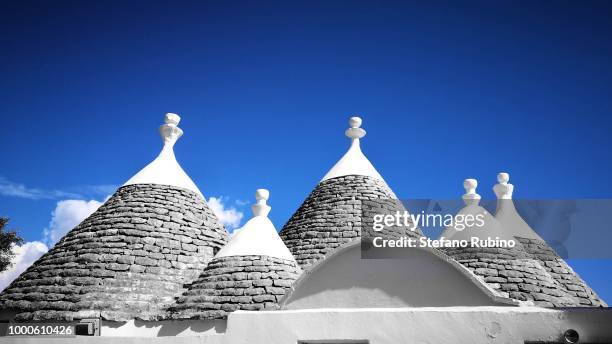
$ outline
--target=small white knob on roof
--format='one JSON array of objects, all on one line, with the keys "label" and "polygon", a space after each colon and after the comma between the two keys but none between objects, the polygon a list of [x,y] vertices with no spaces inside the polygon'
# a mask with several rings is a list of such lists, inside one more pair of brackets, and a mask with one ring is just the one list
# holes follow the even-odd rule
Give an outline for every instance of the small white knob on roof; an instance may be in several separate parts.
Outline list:
[{"label": "small white knob on roof", "polygon": [[500,172],[497,176],[497,178],[498,182],[502,184],[506,184],[509,180],[509,174],[504,172]]},{"label": "small white knob on roof", "polygon": [[508,173],[502,172],[497,175],[498,184],[493,187],[494,192],[498,199],[512,199],[512,197],[514,186],[508,183],[510,177]]},{"label": "small white knob on roof", "polygon": [[165,118],[164,120],[166,124],[177,126],[179,123],[181,119],[181,118],[178,114],[172,113],[166,113]]},{"label": "small white knob on roof", "polygon": [[364,129],[360,128],[362,123],[362,119],[360,117],[354,116],[349,119],[349,124],[350,128],[345,131],[345,135],[350,138],[353,139],[358,139],[362,138],[366,135],[366,131]]},{"label": "small white knob on roof", "polygon": [[174,145],[179,138],[183,135],[183,131],[177,126],[181,119],[179,115],[172,113],[166,113],[164,120],[165,124],[161,125],[159,129],[160,134],[164,142],[164,149],[166,150]]},{"label": "small white knob on roof", "polygon": [[269,198],[269,191],[266,189],[257,189],[256,192],[255,197],[257,201],[256,204],[252,205],[251,208],[254,216],[264,216],[264,217],[268,215],[271,209],[266,203]]},{"label": "small white knob on roof", "polygon": [[469,205],[470,204],[478,204],[481,198],[481,196],[480,195],[476,193],[476,190],[478,183],[476,179],[465,179],[463,185],[466,191],[466,192],[462,197],[465,203]]}]

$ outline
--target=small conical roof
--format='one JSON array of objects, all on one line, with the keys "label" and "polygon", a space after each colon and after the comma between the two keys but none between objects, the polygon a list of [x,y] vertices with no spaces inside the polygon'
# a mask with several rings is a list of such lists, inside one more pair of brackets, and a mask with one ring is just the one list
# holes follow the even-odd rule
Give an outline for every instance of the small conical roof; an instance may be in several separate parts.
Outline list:
[{"label": "small conical roof", "polygon": [[506,227],[483,208],[479,206],[480,196],[476,193],[477,181],[473,179],[467,179],[463,182],[467,193],[463,196],[466,206],[458,213],[463,215],[470,214],[475,215],[484,214],[484,225],[479,227],[473,226],[459,231],[454,227],[448,227],[441,236],[453,240],[465,240],[469,242],[473,236],[480,239],[497,238],[504,240],[513,240],[517,245],[513,247],[481,247],[469,245],[465,247],[442,248],[447,254],[466,267],[502,296],[544,307],[559,307],[593,305],[600,300],[591,300],[586,291],[580,286],[576,278],[572,278],[569,283],[581,290],[582,296],[569,287],[563,277],[557,276],[555,271],[561,272],[566,271],[566,265],[562,266],[558,260],[554,262],[543,260],[534,253],[534,243],[512,235],[513,231],[509,231]]},{"label": "small conical roof", "polygon": [[[370,162],[361,151],[360,141],[367,133],[361,128],[362,120],[358,117],[350,117],[349,122],[350,128],[344,133],[352,140],[348,151],[323,178],[285,225],[279,234],[302,268],[308,267],[342,245],[370,234],[362,231],[362,219],[365,208],[377,208],[383,213],[393,214],[398,211],[402,212],[406,209]],[[385,233],[393,237],[406,235],[418,237],[422,235],[420,230],[410,231],[404,227],[394,232]]]},{"label": "small conical roof", "polygon": [[267,217],[271,208],[266,203],[270,193],[264,189],[258,189],[256,193],[257,203],[252,206],[253,218],[233,236],[231,240],[213,259],[199,277],[169,310],[174,319],[218,319],[227,317],[228,313],[237,310],[252,310],[277,309],[277,304],[301,273],[300,269],[295,260],[278,235],[273,225]]},{"label": "small conical roof", "polygon": [[177,140],[183,135],[183,131],[178,126],[181,119],[179,115],[172,113],[165,114],[165,124],[160,126],[159,131],[163,141],[163,147],[160,153],[155,159],[126,182],[124,185],[143,184],[154,184],[174,186],[190,190],[202,196],[201,192],[195,184],[178,163],[175,156],[173,147]]},{"label": "small conical roof", "polygon": [[252,206],[253,216],[242,228],[236,230],[229,243],[222,248],[215,257],[223,257],[247,255],[253,255],[273,257],[295,261],[293,256],[283,242],[273,224],[267,216],[271,208],[266,203],[269,197],[269,191],[264,189],[257,189],[256,196],[257,203]]},{"label": "small conical roof", "polygon": [[539,263],[572,300],[570,305],[577,306],[606,306],[606,304],[587,284],[527,223],[516,210],[512,197],[515,186],[509,183],[510,177],[508,173],[502,172],[497,175],[498,183],[493,188],[497,198],[497,208],[495,217],[499,220],[503,227],[504,231],[518,240],[530,256]]},{"label": "small conical roof", "polygon": [[166,309],[185,289],[184,285],[196,279],[214,255],[227,241],[228,235],[195,186],[185,185],[185,174],[165,174],[157,167],[172,166],[168,159],[174,142],[181,131],[176,127],[177,119],[167,115],[162,131],[166,144],[160,157],[125,185],[121,187],[96,211],[69,232],[52,248],[23,273],[0,294],[0,310],[15,314],[16,320],[33,320],[70,321],[74,319],[93,318],[115,321],[163,319],[166,315]]},{"label": "small conical roof", "polygon": [[518,213],[512,200],[512,196],[514,189],[514,185],[508,183],[509,181],[509,174],[503,172],[498,174],[497,178],[498,182],[493,189],[497,197],[497,205],[495,217],[503,225],[505,232],[514,237],[518,237],[538,240],[543,241],[543,240],[524,220]]}]

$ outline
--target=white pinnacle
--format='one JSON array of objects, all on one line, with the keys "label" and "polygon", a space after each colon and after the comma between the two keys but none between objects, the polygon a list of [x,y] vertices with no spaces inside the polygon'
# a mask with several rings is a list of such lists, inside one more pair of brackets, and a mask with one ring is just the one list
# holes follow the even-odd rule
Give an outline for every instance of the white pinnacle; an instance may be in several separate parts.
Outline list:
[{"label": "white pinnacle", "polygon": [[257,189],[255,197],[257,202],[253,205],[251,207],[254,216],[264,216],[264,217],[268,215],[271,209],[266,203],[269,198],[269,191],[265,189]]},{"label": "white pinnacle", "polygon": [[201,192],[194,183],[177,162],[174,152],[173,147],[177,140],[183,135],[183,131],[178,127],[181,117],[173,113],[167,113],[164,120],[165,124],[161,125],[159,129],[164,145],[158,157],[126,182],[124,185],[143,184],[155,184],[175,186],[193,191],[202,196]]},{"label": "white pinnacle", "polygon": [[515,186],[509,183],[510,174],[502,172],[497,175],[498,184],[493,187],[493,189],[497,197],[497,205],[495,217],[502,224],[505,232],[514,237],[518,237],[532,239],[543,240],[524,220],[516,210],[512,197]]},{"label": "white pinnacle", "polygon": [[345,131],[345,135],[351,139],[351,144],[349,149],[345,154],[326,174],[321,181],[342,176],[351,175],[359,175],[373,177],[384,181],[381,175],[376,170],[368,159],[362,152],[360,146],[360,139],[366,135],[366,131],[361,128],[362,120],[361,118],[356,116],[349,119],[349,124],[350,128]]},{"label": "white pinnacle", "polygon": [[[482,221],[475,221],[469,225],[466,223],[462,225],[456,224],[447,227],[440,236],[447,239],[460,240],[466,240],[469,242],[474,238],[483,239],[492,238],[496,238],[507,240],[511,240],[514,238],[503,231],[501,223],[479,204],[481,196],[475,192],[478,185],[477,179],[464,179],[463,185],[466,191],[462,198],[466,205],[457,213],[463,218],[469,215],[476,219],[480,218]],[[521,244],[517,243],[517,246]]]},{"label": "white pinnacle", "polygon": [[462,197],[464,201],[467,205],[474,204],[478,205],[481,198],[481,196],[475,192],[478,185],[478,183],[476,179],[465,179],[463,185],[466,191],[466,192]]},{"label": "white pinnacle", "polygon": [[274,257],[284,259],[295,261],[293,256],[284,243],[278,234],[273,224],[267,216],[271,209],[266,203],[269,198],[269,191],[265,189],[257,189],[255,196],[257,202],[252,207],[254,217],[249,220],[242,228],[236,230],[229,243],[224,246],[217,254],[216,257],[238,256],[245,256],[249,255]]},{"label": "white pinnacle", "polygon": [[513,189],[514,191],[514,186],[508,183],[509,181],[509,173],[502,172],[497,175],[498,184],[495,185],[493,189],[498,199],[512,199]]}]

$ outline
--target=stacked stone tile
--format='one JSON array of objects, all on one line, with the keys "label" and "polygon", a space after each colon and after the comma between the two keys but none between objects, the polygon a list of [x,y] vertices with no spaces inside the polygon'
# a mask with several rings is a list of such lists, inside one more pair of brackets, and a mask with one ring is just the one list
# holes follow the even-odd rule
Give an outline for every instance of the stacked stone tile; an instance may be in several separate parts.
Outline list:
[{"label": "stacked stone tile", "polygon": [[[504,222],[505,228],[497,219],[490,216],[486,210],[476,211],[485,213],[486,228],[480,228],[483,236],[499,237],[514,239],[518,244],[513,248],[483,248],[479,247],[445,248],[445,252],[472,271],[491,287],[502,295],[520,301],[529,301],[538,306],[550,307],[600,306],[605,304],[597,296],[572,270],[516,213],[511,198],[512,184],[498,185],[494,188],[498,197],[498,214]],[[473,202],[477,203],[480,197],[475,191],[477,184],[476,180],[468,179],[464,183],[467,192],[463,197],[468,205],[463,211],[469,207],[474,207]],[[499,179],[507,183],[508,174],[500,174]],[[443,236],[451,238],[453,230],[444,232]],[[518,237],[515,233],[522,233],[532,238]],[[500,214],[502,206],[504,213]]]},{"label": "stacked stone tile", "polygon": [[[510,177],[508,173],[502,172],[497,175],[498,182],[493,189],[497,197],[497,204],[496,217],[504,227],[507,232],[520,242],[524,251],[546,271],[549,278],[555,281],[558,288],[558,293],[565,293],[572,301],[571,306],[607,306],[596,294],[569,266],[527,223],[516,210],[512,197],[515,186],[509,183]],[[533,290],[534,293],[541,293],[550,295],[545,288],[538,290]],[[536,295],[547,301],[546,296]],[[553,301],[553,306],[558,305]]]},{"label": "stacked stone tile", "polygon": [[193,191],[170,186],[150,184],[136,184],[122,187],[94,213],[71,231],[9,286],[0,296],[3,309],[17,311],[17,320],[67,320],[87,318],[99,318],[118,321],[134,319],[162,319],[165,315],[165,308],[185,290],[183,285],[194,281],[213,256],[227,241],[227,233],[201,197]]},{"label": "stacked stone tile", "polygon": [[[384,181],[369,176],[353,175],[346,175],[322,181],[310,194],[281,230],[280,235],[283,240],[302,268],[308,267],[324,257],[338,247],[351,241],[362,237],[362,228],[367,228],[363,236],[370,236],[371,226],[366,226],[362,221],[363,211],[372,211],[363,209],[364,204],[368,207],[377,206],[381,208],[379,212],[385,214],[393,214],[397,211],[405,211],[404,207]],[[390,237],[403,235],[410,236],[422,236],[420,231],[410,231],[403,227],[396,227],[397,232],[389,231],[384,234]]]},{"label": "stacked stone tile", "polygon": [[492,288],[500,293],[500,295],[521,301],[531,301],[536,305],[546,307],[560,307],[581,305],[580,301],[567,292],[563,286],[554,279],[540,263],[522,249],[494,248],[484,248],[468,247],[466,248],[448,248],[443,250],[450,256],[469,269],[478,276]]},{"label": "stacked stone tile", "polygon": [[277,304],[299,275],[301,271],[294,258],[282,241],[272,223],[267,217],[271,209],[266,203],[269,197],[269,192],[263,188],[256,191],[257,203],[252,206],[254,216],[233,236],[231,240],[215,257],[200,276],[178,300],[171,309],[172,317],[179,319],[219,319],[226,318],[228,313],[237,310],[252,310],[275,309]]},{"label": "stacked stone tile", "polygon": [[171,310],[173,319],[222,319],[227,317],[228,313],[237,310],[268,310],[277,308],[277,304],[301,273],[301,269],[297,265],[295,261],[266,256],[228,256],[213,259],[201,275],[177,301]]},{"label": "stacked stone tile", "polygon": [[547,243],[542,240],[515,237],[521,243],[525,250],[533,259],[538,261],[560,288],[574,300],[571,306],[584,306],[588,307],[595,306],[608,306],[573,270]]}]

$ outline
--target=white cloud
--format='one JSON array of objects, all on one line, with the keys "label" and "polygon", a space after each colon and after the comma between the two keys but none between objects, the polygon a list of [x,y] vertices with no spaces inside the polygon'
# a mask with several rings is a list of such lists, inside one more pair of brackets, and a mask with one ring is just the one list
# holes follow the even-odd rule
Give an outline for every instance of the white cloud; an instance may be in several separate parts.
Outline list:
[{"label": "white cloud", "polygon": [[53,199],[70,197],[71,198],[80,198],[81,195],[74,193],[57,190],[46,190],[28,187],[23,184],[13,182],[8,180],[1,176],[0,177],[0,195],[17,197],[35,200],[42,199]]},{"label": "white cloud", "polygon": [[12,261],[13,265],[0,274],[0,291],[5,288],[34,262],[41,256],[48,251],[48,246],[39,241],[34,241],[32,242],[27,242],[20,246],[17,245],[13,246],[12,250],[15,255]]},{"label": "white cloud", "polygon": [[240,200],[239,199],[235,201],[236,205],[240,206],[244,206],[249,204],[250,203],[249,201],[241,200]]},{"label": "white cloud", "polygon": [[82,200],[69,199],[57,202],[55,209],[51,212],[51,219],[48,228],[43,229],[44,237],[43,242],[39,241],[28,242],[20,246],[16,245],[12,249],[15,255],[12,261],[13,265],[4,272],[0,273],[0,290],[2,290],[7,286],[33,263],[52,246],[68,232],[91,214],[104,203],[93,199],[88,201]]},{"label": "white cloud", "polygon": [[243,213],[239,211],[233,207],[226,207],[224,203],[224,197],[209,197],[208,204],[211,209],[219,219],[226,227],[230,232],[234,229],[239,226],[240,222],[243,217]]},{"label": "white cloud", "polygon": [[51,215],[51,219],[48,228],[44,229],[44,240],[50,247],[60,239],[69,231],[90,215],[101,206],[103,202],[92,200],[88,201],[82,200],[76,200],[70,199],[57,202],[56,206]]},{"label": "white cloud", "polygon": [[109,184],[101,184],[99,185],[88,185],[77,187],[76,189],[83,193],[87,195],[112,195],[121,185]]},{"label": "white cloud", "polygon": [[72,187],[69,188],[70,191],[56,190],[49,190],[29,187],[23,184],[14,182],[0,176],[0,195],[34,200],[47,199],[60,199],[64,198],[75,199],[83,199],[87,197],[94,197],[102,195],[106,195],[114,193],[119,186],[111,184],[91,185],[87,185]]}]

